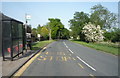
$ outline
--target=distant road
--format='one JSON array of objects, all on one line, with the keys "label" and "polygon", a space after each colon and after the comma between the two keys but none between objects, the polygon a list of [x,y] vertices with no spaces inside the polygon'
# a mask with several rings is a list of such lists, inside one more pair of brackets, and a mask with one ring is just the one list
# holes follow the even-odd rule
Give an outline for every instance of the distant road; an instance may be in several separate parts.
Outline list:
[{"label": "distant road", "polygon": [[116,56],[102,52],[100,52],[96,50],[86,47],[83,46],[79,44],[73,43],[69,41],[65,40],[59,40],[61,41],[57,41],[50,44],[45,48],[47,49],[43,51],[30,65],[22,74],[22,76],[92,76],[90,77],[99,76],[118,76],[118,60],[117,56]]}]

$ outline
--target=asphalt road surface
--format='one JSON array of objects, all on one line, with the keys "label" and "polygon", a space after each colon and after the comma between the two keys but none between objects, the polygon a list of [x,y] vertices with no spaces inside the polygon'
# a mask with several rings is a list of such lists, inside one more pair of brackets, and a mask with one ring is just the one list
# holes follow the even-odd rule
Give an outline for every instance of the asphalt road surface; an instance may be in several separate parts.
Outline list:
[{"label": "asphalt road surface", "polygon": [[102,52],[86,47],[79,44],[74,43],[66,40],[59,40],[61,41],[56,41],[48,45],[46,48],[27,68],[22,75],[23,76],[89,76],[94,78],[96,76],[118,76],[118,57],[107,53]]}]

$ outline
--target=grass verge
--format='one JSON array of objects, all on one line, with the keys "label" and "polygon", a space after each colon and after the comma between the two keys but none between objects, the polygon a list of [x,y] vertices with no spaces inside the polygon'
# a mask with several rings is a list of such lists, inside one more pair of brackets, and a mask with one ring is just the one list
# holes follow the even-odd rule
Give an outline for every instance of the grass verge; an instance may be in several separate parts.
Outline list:
[{"label": "grass verge", "polygon": [[118,45],[114,46],[112,44],[108,44],[98,43],[88,43],[80,41],[71,41],[82,45],[93,48],[97,50],[103,51],[109,53],[116,55],[118,55],[118,50],[119,46]]},{"label": "grass verge", "polygon": [[43,47],[48,44],[53,42],[55,40],[48,40],[44,41],[37,42],[33,44],[32,45],[32,50],[37,50]]}]

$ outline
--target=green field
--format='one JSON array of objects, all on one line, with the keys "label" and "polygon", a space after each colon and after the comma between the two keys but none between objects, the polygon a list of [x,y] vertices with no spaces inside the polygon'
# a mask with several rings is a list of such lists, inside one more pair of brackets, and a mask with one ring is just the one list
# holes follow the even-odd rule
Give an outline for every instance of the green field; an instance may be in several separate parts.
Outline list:
[{"label": "green field", "polygon": [[97,50],[103,51],[109,53],[116,55],[118,55],[118,48],[119,46],[112,43],[88,43],[80,41],[71,41],[82,45],[93,48]]},{"label": "green field", "polygon": [[32,45],[32,50],[37,50],[44,47],[45,46],[50,43],[54,41],[55,40],[45,40],[47,41],[43,41],[37,42],[33,44]]}]

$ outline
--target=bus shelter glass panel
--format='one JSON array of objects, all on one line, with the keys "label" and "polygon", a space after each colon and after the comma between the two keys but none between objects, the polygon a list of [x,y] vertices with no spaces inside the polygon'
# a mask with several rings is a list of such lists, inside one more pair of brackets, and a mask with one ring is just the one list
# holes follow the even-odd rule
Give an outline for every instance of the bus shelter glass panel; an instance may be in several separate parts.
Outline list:
[{"label": "bus shelter glass panel", "polygon": [[22,52],[23,52],[23,25],[22,24],[18,24],[19,34],[19,53]]},{"label": "bus shelter glass panel", "polygon": [[18,23],[16,21],[12,21],[12,46],[13,52],[13,56],[16,56],[19,52],[19,45],[18,47],[19,40],[18,27]]},{"label": "bus shelter glass panel", "polygon": [[3,45],[2,43],[3,49],[3,51],[2,51],[4,55],[4,57],[11,57],[11,51],[12,53],[11,49],[12,51],[11,46],[12,45],[11,38],[11,25],[10,21],[3,21],[2,24],[3,27],[2,28],[4,32],[2,33],[3,35],[2,39],[3,37],[3,43],[2,41]]}]

